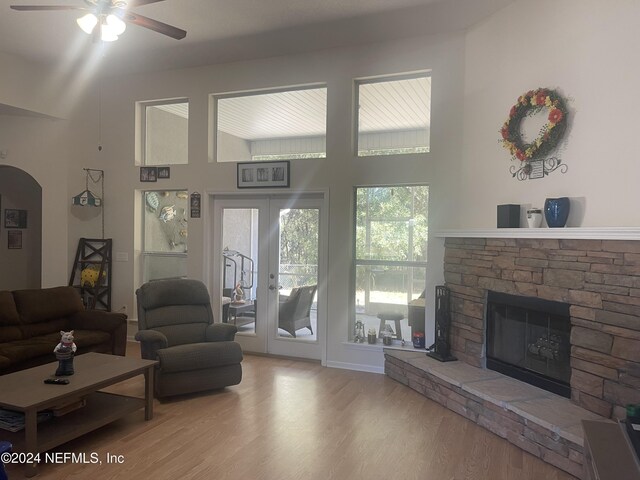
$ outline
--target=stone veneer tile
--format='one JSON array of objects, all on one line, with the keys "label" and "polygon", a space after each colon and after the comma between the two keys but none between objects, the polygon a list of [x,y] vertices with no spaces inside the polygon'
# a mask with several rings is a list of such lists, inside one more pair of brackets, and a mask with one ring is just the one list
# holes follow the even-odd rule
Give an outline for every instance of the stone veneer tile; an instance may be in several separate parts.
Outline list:
[{"label": "stone veneer tile", "polygon": [[462,386],[463,390],[481,398],[504,407],[508,404],[514,402],[549,397],[551,393],[525,383],[503,375],[501,378],[491,379],[468,383]]},{"label": "stone veneer tile", "polygon": [[408,352],[390,349],[384,349],[384,353],[390,356],[397,358],[450,384],[459,387],[466,383],[499,378],[504,377],[500,373],[472,366],[466,363],[458,361],[450,362],[441,362],[428,356],[423,352]]},{"label": "stone veneer tile", "polygon": [[427,357],[431,362],[430,368],[428,372],[446,382],[464,389],[463,385],[476,382],[501,378],[503,376],[497,372],[492,371],[475,367],[462,362],[450,362],[442,363],[434,359]]},{"label": "stone veneer tile", "polygon": [[[577,406],[566,399],[498,373],[459,362],[441,363],[419,352],[385,349],[385,370],[389,376],[417,391],[426,397],[462,415],[481,426],[503,437],[513,444],[551,464],[577,477],[581,476],[583,457],[582,453],[583,441],[582,419],[607,420]],[[485,375],[494,375],[499,378],[486,379]],[[532,397],[528,399],[513,399],[520,396]],[[449,382],[452,386],[450,391],[444,384]],[[448,391],[446,396],[436,390]],[[461,387],[461,395],[455,392]],[[434,385],[434,377],[439,379]],[[518,426],[524,427],[524,433]]]},{"label": "stone veneer tile", "polygon": [[[553,432],[558,434],[579,445],[582,445],[582,435],[580,430],[578,436],[567,429],[570,427],[578,426],[581,430],[581,420],[585,419],[590,420],[602,420],[603,418],[572,403],[569,399],[552,394],[550,397],[531,400],[514,402],[507,405],[507,409],[515,413],[532,422],[542,426]],[[579,442],[574,441],[577,436],[579,437]],[[566,434],[571,436],[572,438],[566,437]]]},{"label": "stone veneer tile", "polygon": [[383,350],[386,355],[397,358],[406,362],[409,363],[408,360],[415,358],[426,357],[426,354],[424,352],[410,351],[405,351],[394,349],[389,349],[385,348]]}]

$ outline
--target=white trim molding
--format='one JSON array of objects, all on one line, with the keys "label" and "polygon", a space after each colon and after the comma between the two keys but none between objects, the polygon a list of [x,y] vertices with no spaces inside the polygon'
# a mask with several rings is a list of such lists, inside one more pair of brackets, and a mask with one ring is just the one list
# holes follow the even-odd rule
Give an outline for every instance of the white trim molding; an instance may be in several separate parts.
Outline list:
[{"label": "white trim molding", "polygon": [[552,239],[584,239],[607,240],[640,240],[640,227],[566,227],[564,228],[512,228],[490,229],[479,229],[441,230],[434,235],[438,238],[529,238]]}]

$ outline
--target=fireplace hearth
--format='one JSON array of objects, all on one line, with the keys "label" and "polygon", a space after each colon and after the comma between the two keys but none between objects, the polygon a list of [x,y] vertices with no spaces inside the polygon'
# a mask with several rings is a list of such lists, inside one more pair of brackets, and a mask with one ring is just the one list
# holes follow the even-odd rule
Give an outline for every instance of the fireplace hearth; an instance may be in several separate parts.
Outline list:
[{"label": "fireplace hearth", "polygon": [[568,398],[571,396],[570,381],[571,374],[570,357],[570,341],[571,325],[569,311],[569,304],[565,303],[492,291],[487,291],[486,327],[486,367],[520,380]]}]

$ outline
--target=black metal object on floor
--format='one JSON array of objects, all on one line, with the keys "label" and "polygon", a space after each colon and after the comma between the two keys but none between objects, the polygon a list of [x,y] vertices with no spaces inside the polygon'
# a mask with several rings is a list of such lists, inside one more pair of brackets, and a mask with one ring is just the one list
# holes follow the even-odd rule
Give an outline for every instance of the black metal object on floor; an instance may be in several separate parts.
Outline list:
[{"label": "black metal object on floor", "polygon": [[449,341],[449,333],[451,320],[450,309],[450,302],[449,289],[444,286],[436,286],[435,297],[435,343],[430,349],[431,351],[427,352],[427,356],[434,358],[442,362],[447,362],[457,360],[457,358],[451,354],[451,349]]}]

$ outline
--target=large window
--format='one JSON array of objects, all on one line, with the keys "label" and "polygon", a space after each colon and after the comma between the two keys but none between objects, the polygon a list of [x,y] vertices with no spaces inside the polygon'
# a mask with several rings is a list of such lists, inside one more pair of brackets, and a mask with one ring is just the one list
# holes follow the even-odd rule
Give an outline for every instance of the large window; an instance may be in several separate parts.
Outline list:
[{"label": "large window", "polygon": [[138,104],[138,111],[140,116],[141,126],[140,130],[141,134],[140,144],[142,157],[140,163],[147,165],[161,165],[188,164],[188,129],[189,107],[188,101],[184,99],[151,102],[142,102]]},{"label": "large window", "polygon": [[419,74],[361,80],[356,81],[357,128],[357,156],[391,155],[396,154],[423,153],[429,152],[430,142],[431,77],[426,73]]},{"label": "large window", "polygon": [[187,250],[188,228],[187,222],[188,214],[187,206],[188,192],[183,190],[143,191],[143,222],[144,226],[143,249],[143,282],[158,279],[166,278],[187,277]]},{"label": "large window", "polygon": [[212,96],[216,113],[216,161],[221,162],[246,161],[267,161],[287,159],[314,158],[326,158],[326,113],[327,91],[326,87],[305,87],[275,91]]},{"label": "large window", "polygon": [[[379,335],[381,316],[392,314],[401,315],[402,339],[411,341],[411,332],[408,322],[408,305],[422,295],[425,289],[427,256],[428,218],[428,186],[380,186],[376,187],[356,187],[355,192],[355,312],[354,319],[362,321],[367,332],[373,327]],[[349,335],[353,336],[354,324]]]}]

